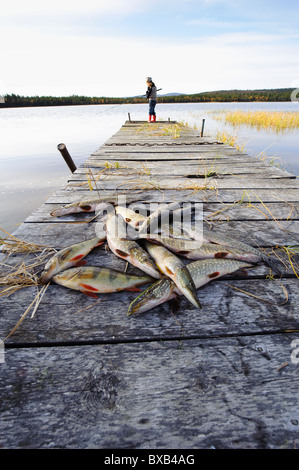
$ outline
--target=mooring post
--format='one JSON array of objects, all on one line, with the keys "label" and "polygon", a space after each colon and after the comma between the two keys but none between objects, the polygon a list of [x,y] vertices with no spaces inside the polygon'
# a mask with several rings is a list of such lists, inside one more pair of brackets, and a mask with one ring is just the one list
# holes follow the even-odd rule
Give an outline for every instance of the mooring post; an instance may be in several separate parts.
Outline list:
[{"label": "mooring post", "polygon": [[201,137],[203,137],[204,131],[205,119],[202,119],[202,124],[201,133]]},{"label": "mooring post", "polygon": [[61,144],[58,144],[57,148],[60,152],[68,166],[71,171],[71,172],[75,172],[77,168],[70,155],[64,143],[59,143]]},{"label": "mooring post", "polygon": [[128,115],[129,121],[131,121],[130,114],[129,112]]}]

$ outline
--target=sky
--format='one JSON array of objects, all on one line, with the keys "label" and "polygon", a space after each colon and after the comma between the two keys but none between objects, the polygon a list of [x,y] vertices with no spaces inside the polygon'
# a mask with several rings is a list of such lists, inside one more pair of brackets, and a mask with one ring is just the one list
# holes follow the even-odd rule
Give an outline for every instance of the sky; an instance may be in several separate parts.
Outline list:
[{"label": "sky", "polygon": [[44,95],[61,96],[77,95],[122,97],[143,94],[146,90],[145,78],[150,75],[162,93],[194,93],[219,90],[299,87],[299,4],[298,0],[252,0],[248,1],[238,0],[57,0],[10,0],[1,4],[0,15],[0,95],[13,93],[26,96]]}]

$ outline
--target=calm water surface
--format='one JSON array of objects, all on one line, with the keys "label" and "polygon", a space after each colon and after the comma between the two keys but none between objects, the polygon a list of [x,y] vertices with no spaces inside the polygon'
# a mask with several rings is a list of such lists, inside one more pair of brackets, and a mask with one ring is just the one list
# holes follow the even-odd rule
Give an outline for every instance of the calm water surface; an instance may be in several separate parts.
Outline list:
[{"label": "calm water surface", "polygon": [[[59,143],[64,142],[77,166],[84,162],[86,158],[120,128],[130,114],[132,120],[147,120],[148,104],[129,105],[101,105],[54,107],[0,109],[0,228],[12,233],[34,209],[40,206],[53,192],[66,184],[70,171],[56,148]],[[234,110],[299,111],[298,103],[286,102],[288,103],[219,103],[157,104],[157,117],[165,120],[169,119],[188,122],[191,126],[195,124],[200,126],[202,118],[206,118],[205,127],[205,134],[215,136],[217,132],[225,130],[232,135],[237,135],[240,143],[245,143],[245,151],[252,156],[257,156],[263,151],[269,158],[282,163],[283,167],[294,174],[299,175],[299,160],[298,156],[299,138],[299,131],[280,134],[268,131],[257,131],[246,127],[234,128],[214,119],[212,112]]]}]

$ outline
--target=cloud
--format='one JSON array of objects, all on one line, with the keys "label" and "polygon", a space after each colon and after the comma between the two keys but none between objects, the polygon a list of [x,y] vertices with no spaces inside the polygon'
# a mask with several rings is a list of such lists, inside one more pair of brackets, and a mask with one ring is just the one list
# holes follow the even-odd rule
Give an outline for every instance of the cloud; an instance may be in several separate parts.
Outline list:
[{"label": "cloud", "polygon": [[20,26],[13,35],[10,28],[0,28],[0,41],[7,46],[3,50],[1,60],[6,66],[2,68],[1,78],[4,82],[4,92],[28,95],[52,95],[61,96],[75,94],[81,94],[91,96],[130,96],[145,93],[145,76],[152,76],[159,87],[163,87],[163,93],[176,91],[190,93],[221,89],[244,88],[271,88],[288,86],[293,81],[299,78],[299,65],[297,59],[297,43],[290,43],[287,47],[272,34],[236,33],[217,35],[206,38],[187,39],[183,42],[178,39],[171,41],[159,37],[148,40],[144,38],[93,36],[78,36],[74,34],[52,35],[49,30],[43,32]]},{"label": "cloud", "polygon": [[1,7],[1,17],[28,17],[32,15],[36,16],[41,14],[46,15],[50,14],[56,16],[70,14],[68,15],[97,13],[102,15],[112,14],[116,15],[121,14],[130,14],[134,11],[139,11],[142,7],[142,2],[139,0],[86,0],[82,1],[74,0],[48,0],[44,1],[36,0],[26,0],[26,3],[22,0],[13,0],[4,3]]}]

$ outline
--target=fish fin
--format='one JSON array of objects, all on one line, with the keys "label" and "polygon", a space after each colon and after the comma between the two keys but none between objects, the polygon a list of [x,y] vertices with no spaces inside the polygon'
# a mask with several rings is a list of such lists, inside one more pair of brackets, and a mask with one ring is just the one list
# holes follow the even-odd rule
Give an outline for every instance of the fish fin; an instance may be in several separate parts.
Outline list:
[{"label": "fish fin", "polygon": [[242,276],[248,276],[248,272],[247,269],[249,268],[241,268],[234,274]]},{"label": "fish fin", "polygon": [[72,261],[78,261],[82,259],[85,255],[83,254],[79,254],[81,255],[78,255],[74,257],[71,259],[69,260]]},{"label": "fish fin", "polygon": [[262,254],[262,259],[267,266],[272,269],[275,273],[279,275],[283,275],[285,271],[282,267],[283,266],[281,262],[274,258],[266,255],[264,254]]},{"label": "fish fin", "polygon": [[217,271],[215,272],[214,272],[208,275],[209,278],[212,279],[217,277],[217,275],[218,277],[220,273]]},{"label": "fish fin", "polygon": [[98,247],[102,245],[102,243],[103,245],[105,240],[106,236],[104,239],[98,242],[95,246],[96,247]]},{"label": "fish fin", "polygon": [[98,299],[98,297],[96,293],[91,292],[83,290],[81,292],[87,296],[93,298]]},{"label": "fish fin", "polygon": [[162,242],[154,238],[146,237],[147,241],[148,241],[156,245],[163,245]]},{"label": "fish fin", "polygon": [[99,289],[95,288],[94,287],[87,284],[80,283],[79,285],[83,287],[86,290],[94,292],[99,292]]},{"label": "fish fin", "polygon": [[215,252],[214,258],[219,259],[223,259],[227,257],[229,253],[227,252],[217,252],[216,254]]},{"label": "fish fin", "polygon": [[81,208],[80,209],[85,212],[90,212],[92,208],[90,205],[83,205],[79,207]]},{"label": "fish fin", "polygon": [[173,315],[179,311],[180,304],[179,303],[179,299],[180,298],[176,297],[170,300],[169,301],[170,308],[171,312]]},{"label": "fish fin", "polygon": [[76,268],[77,267],[81,267],[86,265],[87,263],[87,261],[83,260],[81,260],[75,263]]},{"label": "fish fin", "polygon": [[129,291],[136,292],[141,292],[141,289],[137,288],[139,287],[131,286],[133,287],[129,287],[123,290]]},{"label": "fish fin", "polygon": [[171,276],[175,275],[174,274],[166,265],[165,269],[166,273],[170,275]]},{"label": "fish fin", "polygon": [[129,254],[121,250],[117,249],[115,250],[118,255],[122,257],[126,257],[125,258],[129,256]]}]

